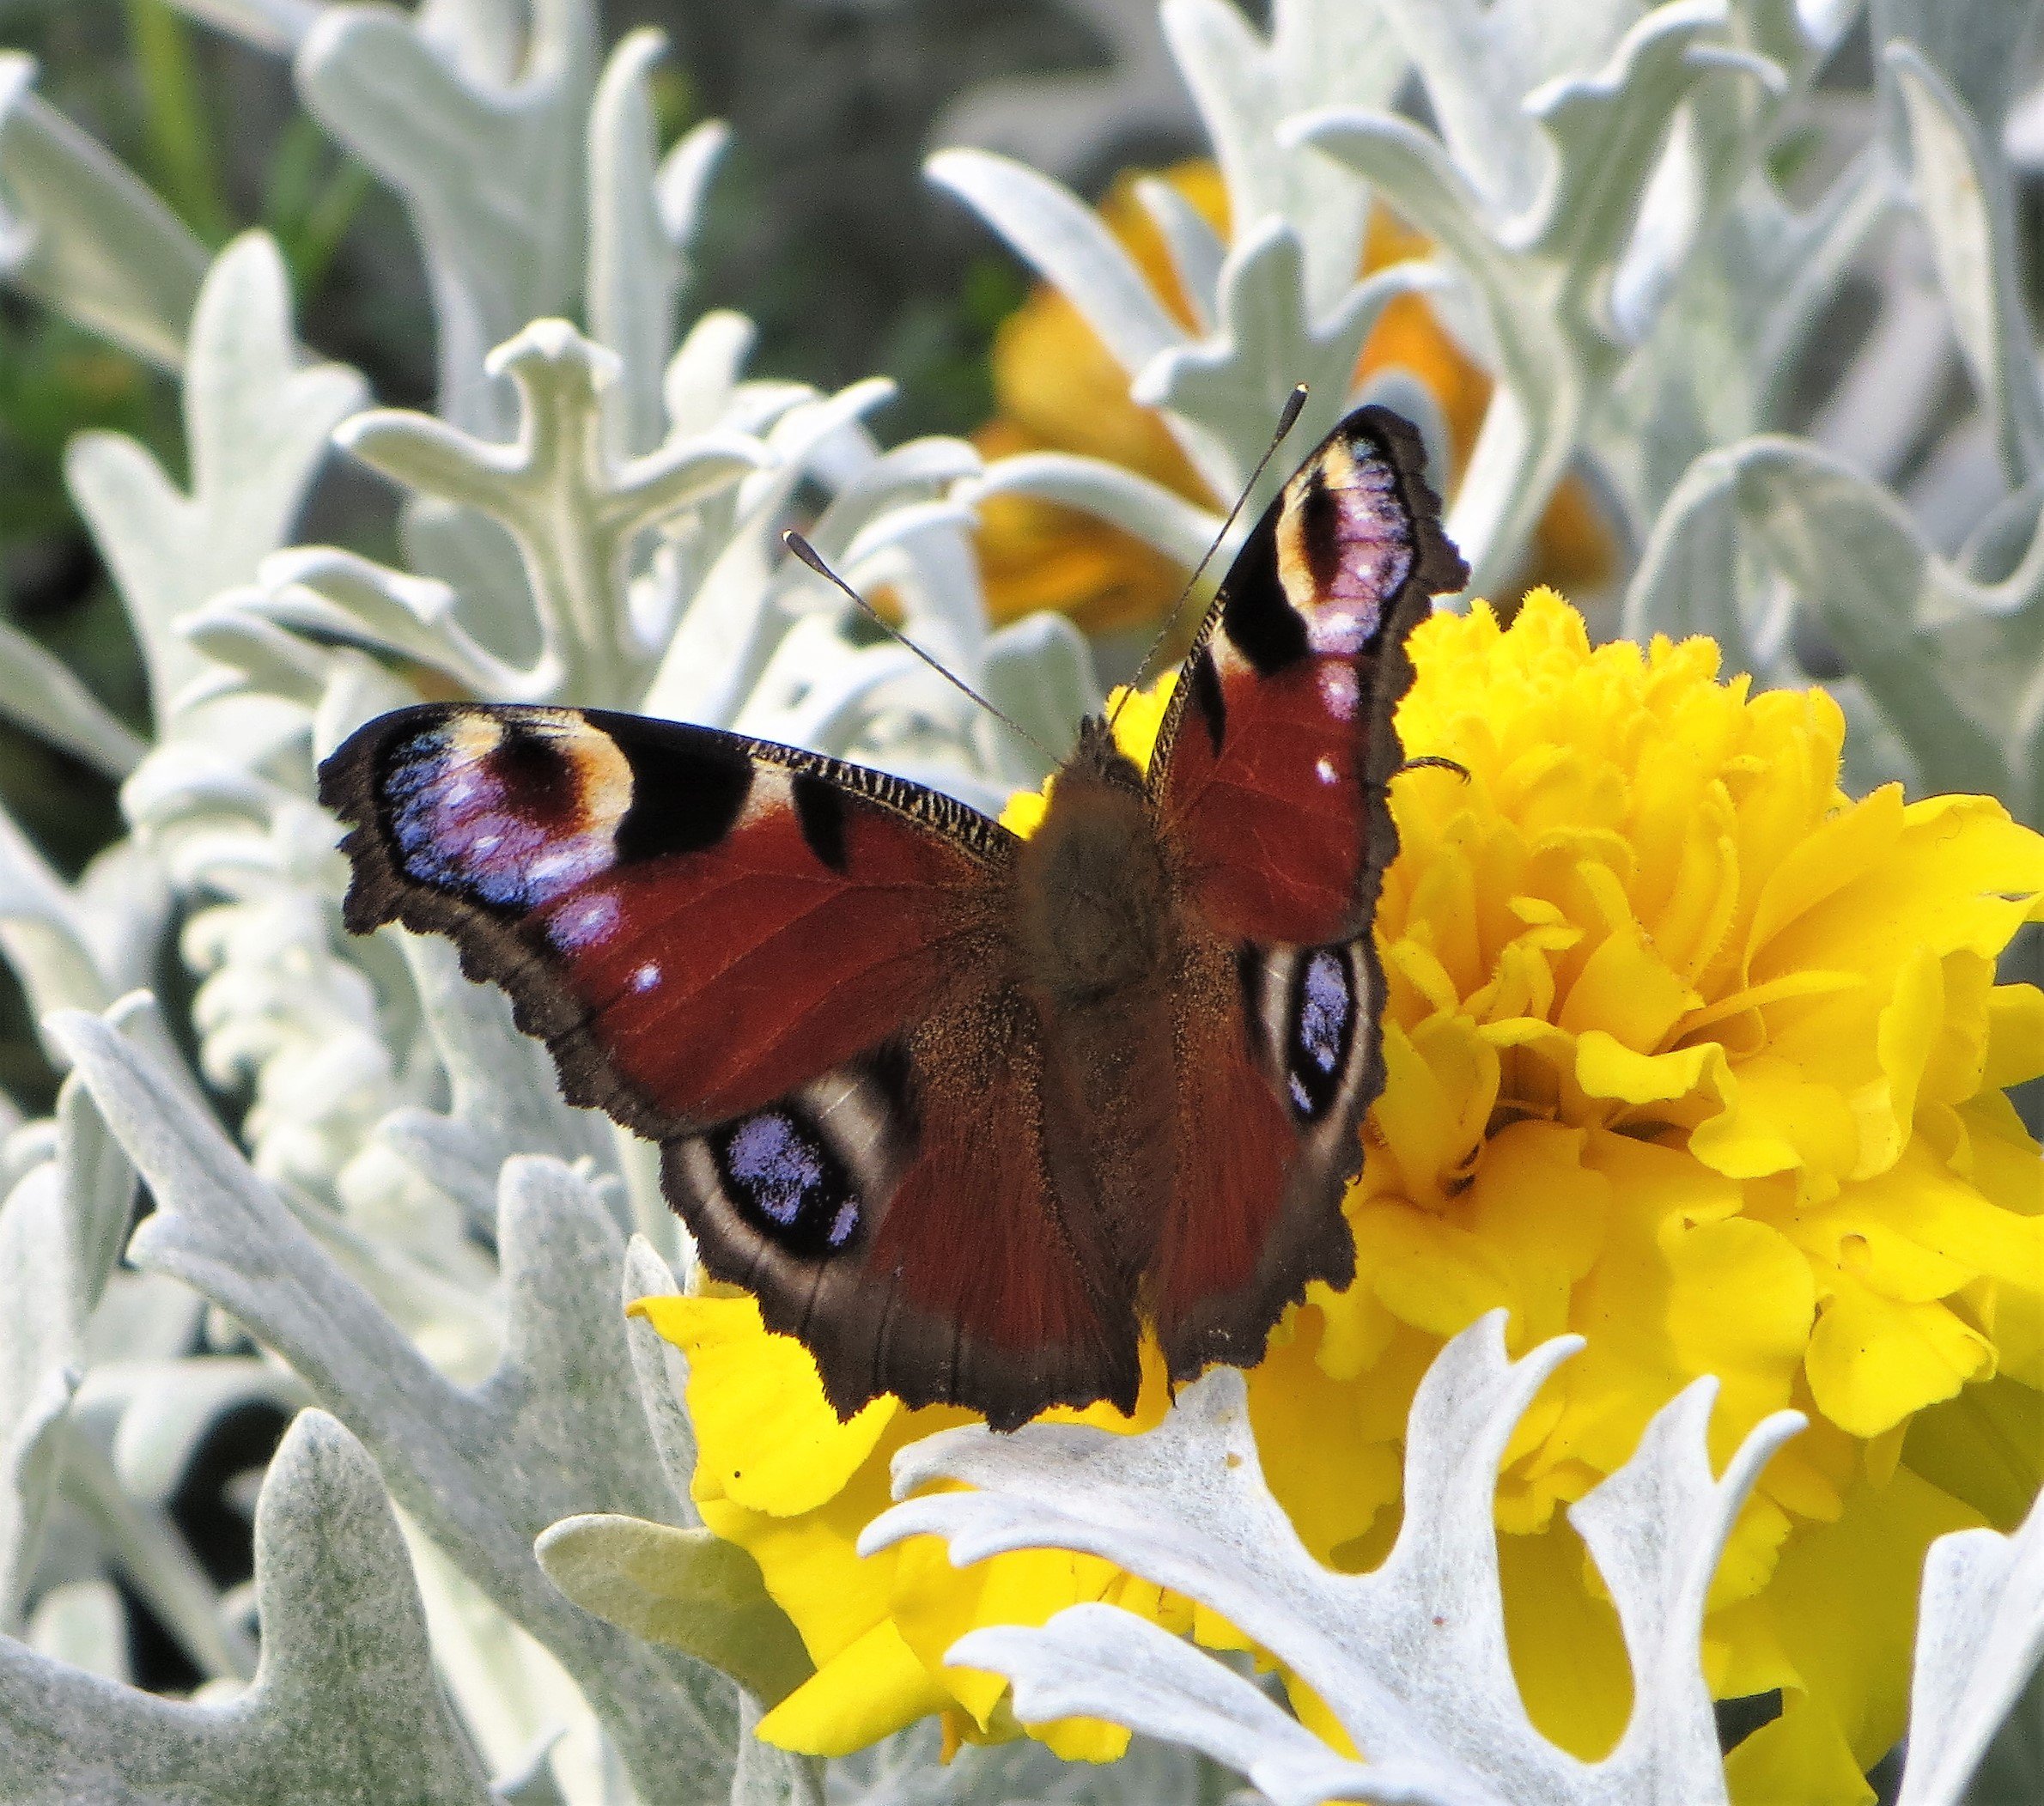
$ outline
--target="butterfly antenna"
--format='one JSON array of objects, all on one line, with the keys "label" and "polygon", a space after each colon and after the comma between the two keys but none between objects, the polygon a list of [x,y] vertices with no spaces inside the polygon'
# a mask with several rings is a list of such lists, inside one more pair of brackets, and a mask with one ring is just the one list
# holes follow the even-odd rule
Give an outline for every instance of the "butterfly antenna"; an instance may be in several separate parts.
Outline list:
[{"label": "butterfly antenna", "polygon": [[1110,731],[1123,705],[1141,686],[1176,628],[1180,615],[1263,473],[1299,417],[1308,396],[1308,386],[1303,383],[1296,385],[1284,404],[1270,442],[1214,538],[1166,617],[1108,720]]},{"label": "butterfly antenna", "polygon": [[836,587],[859,608],[864,615],[913,655],[1031,746],[1054,768],[1063,763],[1059,756],[1050,751],[1034,735],[942,664],[936,657],[907,637],[832,569],[804,536],[792,528],[781,535],[786,549],[807,567]]}]

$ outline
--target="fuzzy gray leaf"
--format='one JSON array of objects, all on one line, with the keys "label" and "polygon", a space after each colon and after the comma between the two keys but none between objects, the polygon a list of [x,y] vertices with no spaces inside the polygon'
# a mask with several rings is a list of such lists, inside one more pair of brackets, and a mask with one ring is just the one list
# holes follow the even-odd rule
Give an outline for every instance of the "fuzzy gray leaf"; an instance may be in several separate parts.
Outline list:
[{"label": "fuzzy gray leaf", "polygon": [[186,333],[208,261],[204,248],[169,209],[110,154],[29,91],[36,65],[19,52],[0,52],[0,272],[12,283],[90,329],[165,368],[176,369],[182,361]]},{"label": "fuzzy gray leaf", "polygon": [[1310,1686],[1372,1760],[1366,1773],[1313,1753],[1245,1680],[1162,1653],[1161,1637],[1109,1622],[1114,1608],[1080,1607],[1058,1614],[1043,1629],[974,1632],[947,1658],[1016,1677],[1018,1709],[1100,1715],[1222,1755],[1287,1802],[1361,1797],[1448,1806],[1533,1802],[1695,1806],[1725,1797],[1708,1695],[1698,1663],[1703,1599],[1732,1523],[1766,1460],[1803,1420],[1780,1413],[1753,1431],[1721,1481],[1713,1479],[1702,1440],[1715,1383],[1700,1381],[1656,1416],[1633,1458],[1571,1511],[1612,1591],[1634,1663],[1634,1702],[1626,1736],[1603,1761],[1586,1764],[1545,1741],[1527,1719],[1506,1645],[1493,1510],[1496,1474],[1507,1442],[1535,1394],[1580,1339],[1559,1337],[1515,1364],[1506,1359],[1500,1310],[1451,1341],[1422,1381],[1408,1423],[1403,1521],[1391,1554],[1374,1573],[1350,1577],[1323,1569],[1305,1550],[1262,1481],[1239,1374],[1220,1369],[1183,1390],[1163,1424],[1139,1437],[1041,1424],[1000,1438],[978,1429],[944,1432],[894,1457],[897,1497],[933,1481],[964,1481],[970,1489],[913,1497],[868,1526],[860,1547],[869,1553],[921,1533],[945,1536],[955,1566],[1022,1548],[1062,1548],[1098,1556],[1208,1606]]},{"label": "fuzzy gray leaf", "polygon": [[[1672,120],[1702,82],[1721,71],[1779,89],[1781,73],[1767,60],[1706,41],[1725,21],[1724,0],[1674,0],[1633,19],[1629,4],[1587,9],[1596,40],[1611,33],[1608,59],[1591,74],[1562,60],[1551,80],[1522,88],[1535,70],[1553,70],[1574,36],[1561,14],[1520,6],[1479,10],[1466,0],[1431,11],[1400,0],[1390,14],[1437,96],[1450,91],[1454,57],[1466,50],[1490,69],[1457,94],[1462,125],[1449,131],[1462,163],[1433,135],[1389,114],[1346,106],[1307,115],[1281,128],[1283,141],[1317,146],[1369,179],[1404,216],[1431,235],[1467,279],[1497,356],[1499,382],[1447,520],[1448,530],[1472,566],[1472,593],[1497,583],[1519,555],[1629,349],[1610,311],[1610,286]],[[1706,216],[1739,184],[1744,164],[1711,165],[1709,189],[1695,203]],[[1540,155],[1529,155],[1522,131],[1536,124]]]},{"label": "fuzzy gray leaf", "polygon": [[990,461],[980,475],[959,483],[953,496],[968,505],[1002,494],[1025,494],[1077,508],[1134,535],[1190,570],[1211,545],[1222,524],[1220,514],[1201,508],[1140,474],[1097,459],[1053,452],[1020,453]]},{"label": "fuzzy gray leaf", "polygon": [[1159,354],[1184,342],[1185,335],[1147,285],[1128,257],[1098,218],[1068,191],[1012,160],[975,150],[939,152],[926,166],[930,179],[963,197],[1031,265],[1068,296],[1121,365],[1132,374]]},{"label": "fuzzy gray leaf", "polygon": [[82,1374],[84,1308],[70,1225],[66,1222],[60,1177],[53,1164],[40,1166],[19,1182],[0,1207],[0,1282],[9,1335],[7,1359],[0,1362],[0,1627],[15,1627],[55,1478],[59,1439],[57,1435]]},{"label": "fuzzy gray leaf", "polygon": [[1233,243],[1239,247],[1275,219],[1290,225],[1303,251],[1301,293],[1308,312],[1319,316],[1337,308],[1352,286],[1363,246],[1369,196],[1354,175],[1306,150],[1279,144],[1270,128],[1276,120],[1330,105],[1389,106],[1406,74],[1406,61],[1375,0],[1332,6],[1305,0],[1277,0],[1268,41],[1259,38],[1238,9],[1224,0],[1165,0],[1160,15],[1166,38],[1208,126],[1229,193]]},{"label": "fuzzy gray leaf", "polygon": [[[1172,410],[1189,425],[1188,446],[1217,443],[1223,457],[1202,461],[1215,494],[1238,495],[1268,444],[1270,433],[1297,383],[1306,383],[1310,393],[1295,429],[1298,446],[1311,446],[1329,431],[1348,406],[1351,379],[1363,344],[1386,305],[1398,295],[1435,283],[1439,273],[1423,264],[1402,264],[1351,287],[1323,319],[1308,316],[1302,242],[1288,223],[1274,219],[1255,232],[1239,235],[1220,272],[1218,329],[1201,342],[1165,352],[1141,370],[1131,387],[1135,399]],[[1243,512],[1253,520],[1282,472],[1268,470]]]},{"label": "fuzzy gray leaf", "polygon": [[544,1153],[569,1164],[586,1161],[593,1175],[615,1171],[615,1142],[607,1120],[598,1112],[575,1109],[564,1102],[545,1046],[514,1028],[508,1000],[498,988],[470,981],[461,974],[455,949],[443,939],[405,934],[398,939],[451,1091],[449,1107],[444,1114],[408,1106],[383,1119],[375,1134],[429,1182],[453,1194],[484,1235],[494,1233],[501,1171],[515,1155]]},{"label": "fuzzy gray leaf", "polygon": [[145,744],[86,689],[68,666],[11,623],[0,622],[0,713],[45,739],[76,755],[117,781],[133,770],[146,750]]},{"label": "fuzzy gray leaf", "polygon": [[551,1582],[575,1603],[637,1638],[680,1649],[730,1675],[767,1707],[776,1705],[814,1673],[814,1666],[791,1621],[768,1595],[757,1564],[747,1552],[703,1529],[685,1529],[616,1514],[589,1514],[564,1519],[544,1531],[535,1543],[536,1558]]},{"label": "fuzzy gray leaf", "polygon": [[743,1703],[739,1754],[729,1795],[731,1806],[824,1806],[825,1764],[818,1759],[795,1754],[762,1742],[753,1733],[760,1711],[749,1698]]},{"label": "fuzzy gray leaf", "polygon": [[[630,1353],[648,1429],[673,1502],[672,1519],[685,1528],[696,1528],[700,1520],[690,1494],[697,1451],[691,1425],[683,1403],[687,1377],[686,1362],[680,1351],[659,1334],[644,1315],[631,1314],[626,1324]],[[671,1270],[645,1236],[634,1234],[626,1250],[622,1303],[627,1308],[640,1298],[675,1295],[680,1290]]]},{"label": "fuzzy gray leaf", "polygon": [[619,457],[643,453],[659,444],[667,429],[660,384],[675,345],[676,307],[686,274],[681,234],[692,231],[702,194],[727,134],[715,121],[697,126],[670,161],[672,168],[655,163],[654,123],[648,83],[650,69],[666,50],[663,34],[643,28],[627,36],[613,52],[595,91],[588,123],[590,234],[587,307],[592,335],[617,355],[623,367],[608,424],[612,448]]},{"label": "fuzzy gray leaf", "polygon": [[2044,1657],[2044,1499],[2040,1499],[2012,1535],[1982,1529],[1948,1534],[1933,1543],[1925,1561],[1911,1694],[1911,1734],[1897,1806],[1953,1806],[1963,1795],[1975,1768]]},{"label": "fuzzy gray leaf", "polygon": [[224,1704],[187,1704],[142,1694],[0,1640],[0,1791],[20,1806],[66,1806],[85,1799],[107,1806],[351,1806],[398,1800],[426,1806],[483,1806],[487,1790],[439,1694],[410,1566],[374,1467],[356,1440],[323,1413],[301,1415],[277,1453],[260,1498],[256,1523],[256,1584],[265,1636],[262,1663],[247,1690]]},{"label": "fuzzy gray leaf", "polygon": [[2044,534],[2037,532],[2004,581],[1978,583],[1937,555],[1893,493],[1806,441],[1765,435],[1700,459],[1664,516],[1627,597],[1626,632],[1640,636],[1657,630],[1723,630],[1760,678],[1796,682],[1794,669],[1767,661],[1779,627],[1761,640],[1740,623],[1741,587],[1711,583],[1712,569],[1725,569],[1727,531],[1736,531],[1821,621],[1931,789],[1998,793],[2023,820],[2044,819]]},{"label": "fuzzy gray leaf", "polygon": [[1993,418],[2002,465],[2011,486],[2018,486],[2044,469],[2044,399],[2017,263],[2013,195],[1998,145],[1987,139],[1947,82],[1911,43],[1889,43],[1883,55],[1907,122],[1909,164],[1918,212],[1929,237],[1957,338],[1981,399]]},{"label": "fuzzy gray leaf", "polygon": [[638,1644],[568,1605],[544,1578],[532,1556],[532,1540],[551,1523],[583,1511],[617,1510],[658,1519],[673,1508],[646,1432],[617,1305],[624,1239],[589,1188],[555,1161],[514,1160],[503,1175],[499,1241],[510,1297],[505,1356],[483,1387],[466,1393],[441,1378],[361,1289],[344,1275],[207,1119],[154,1064],[92,1019],[72,1014],[56,1025],[116,1133],[150,1183],[160,1207],[131,1244],[137,1264],[174,1274],[228,1310],[289,1364],[375,1452],[395,1497],[476,1585],[557,1657],[608,1722],[648,1802],[697,1798],[730,1762],[732,1705],[726,1687],[697,1665]]},{"label": "fuzzy gray leaf", "polygon": [[68,483],[119,584],[144,653],[156,721],[166,727],[173,698],[204,669],[202,657],[177,631],[182,618],[216,593],[253,579],[261,560],[284,543],[338,422],[358,405],[365,390],[356,373],[333,365],[301,366],[292,331],[289,280],[273,241],[249,233],[224,250],[207,276],[193,317],[183,394],[192,492],[179,490],[151,455],[134,441],[110,433],[85,433],[72,441],[65,460]]},{"label": "fuzzy gray leaf", "polygon": [[440,406],[448,418],[477,432],[494,433],[513,423],[507,399],[484,377],[484,356],[531,320],[566,313],[581,298],[576,276],[584,254],[584,124],[595,79],[595,18],[584,0],[537,0],[520,74],[504,86],[448,56],[421,20],[377,5],[332,5],[301,41],[294,67],[307,109],[405,199],[425,252],[439,331]]},{"label": "fuzzy gray leaf", "polygon": [[376,410],[350,421],[338,437],[353,454],[412,489],[473,509],[502,524],[519,542],[540,621],[541,654],[512,693],[528,702],[570,694],[587,702],[625,705],[636,701],[648,653],[634,643],[624,608],[626,556],[640,532],[731,486],[767,460],[766,450],[751,438],[727,433],[675,440],[642,456],[620,460],[605,444],[600,392],[617,378],[617,355],[585,338],[563,320],[542,319],[490,354],[489,371],[508,378],[519,398],[520,437],[514,442],[489,441],[429,417],[396,410]]},{"label": "fuzzy gray leaf", "polygon": [[60,1427],[87,1366],[86,1329],[119,1258],[133,1207],[136,1174],[108,1133],[89,1095],[74,1076],[59,1092],[53,1154],[19,1179],[0,1207],[0,1322],[8,1325],[8,1359],[0,1364],[0,1631],[15,1627],[37,1550],[38,1535],[61,1460]]}]

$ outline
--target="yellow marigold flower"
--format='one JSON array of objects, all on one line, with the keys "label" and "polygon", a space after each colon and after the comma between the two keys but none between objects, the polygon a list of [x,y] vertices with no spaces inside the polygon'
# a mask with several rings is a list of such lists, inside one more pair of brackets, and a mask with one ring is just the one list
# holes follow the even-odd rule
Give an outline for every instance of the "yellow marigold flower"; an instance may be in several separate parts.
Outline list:
[{"label": "yellow marigold flower", "polygon": [[[1721,1459],[1764,1414],[1792,1404],[1812,1422],[1766,1469],[1717,1579],[1703,1655],[1720,1697],[1781,1690],[1786,1708],[1731,1758],[1738,1799],[1851,1802],[1901,1729],[1917,1577],[1929,1541],[1966,1524],[2014,1525],[2044,1474],[2044,1170],[2004,1090],[2044,1070],[2044,993],[1994,982],[1994,961],[2023,920],[2044,914],[2044,842],[1984,797],[1848,799],[1838,787],[1843,718],[1828,696],[1720,684],[1710,642],[1591,647],[1580,618],[1551,592],[1534,592],[1508,629],[1486,608],[1423,623],[1412,641],[1417,680],[1398,717],[1407,753],[1451,757],[1469,771],[1411,770],[1393,787],[1402,849],[1386,881],[1376,927],[1387,977],[1386,1088],[1366,1126],[1366,1163],[1346,1203],[1359,1250],[1356,1281],[1291,1311],[1248,1384],[1269,1484],[1321,1559],[1357,1571],[1382,1557],[1396,1524],[1403,1422],[1417,1381],[1443,1340],[1501,1304],[1515,1351],[1567,1330],[1588,1342],[1536,1400],[1507,1456],[1496,1501],[1511,1645],[1531,1714],[1549,1736],[1585,1754],[1608,1748],[1624,1720],[1630,1686],[1615,1618],[1557,1509],[1624,1461],[1651,1414],[1700,1373],[1724,1382],[1711,1433]],[[966,1414],[880,1401],[840,1425],[799,1344],[765,1334],[750,1298],[653,1299],[642,1307],[689,1355],[704,1520],[752,1552],[819,1669],[762,1727],[790,1748],[837,1753],[936,1712],[954,1739],[1013,1734],[998,1679],[944,1668],[943,1651],[974,1624],[1041,1621],[1068,1603],[1103,1597],[1224,1646],[1230,1627],[1096,1560],[1048,1552],[1001,1556],[960,1572],[928,1538],[860,1561],[855,1535],[885,1505],[892,1451]],[[1122,1733],[1079,1721],[1032,1729],[1068,1754],[1113,1755]],[[1160,694],[1124,709],[1119,727],[1138,753],[1154,738]],[[1115,1428],[1148,1424],[1165,1405],[1154,1373],[1132,1424],[1100,1408],[1082,1415]],[[1042,809],[1029,795],[1007,818],[1026,832]]]},{"label": "yellow marigold flower", "polygon": [[[1225,507],[1235,498],[1212,496],[1159,416],[1129,399],[1128,376],[1071,303],[1058,290],[1040,283],[998,329],[991,356],[995,416],[972,436],[989,459],[1043,448],[1090,455],[1139,472],[1194,502]],[[1178,595],[1185,574],[1147,544],[1079,510],[1023,495],[990,496],[982,506],[977,544],[990,612],[1001,622],[1043,608],[1065,611],[1089,631],[1110,632],[1153,623]],[[1467,461],[1487,405],[1492,383],[1445,331],[1423,296],[1406,294],[1388,304],[1363,348],[1356,379],[1398,367],[1423,381],[1440,407],[1458,465]],[[1540,580],[1581,590],[1608,583],[1615,571],[1614,541],[1584,485],[1572,477],[1557,493],[1537,531],[1529,564]],[[1139,172],[1126,172],[1110,186],[1098,211],[1153,291],[1183,325],[1194,324],[1163,240],[1135,195]],[[1162,173],[1225,237],[1230,219],[1226,192],[1215,164],[1194,159]],[[1431,243],[1380,207],[1372,213],[1363,261],[1365,272],[1427,254]]]}]

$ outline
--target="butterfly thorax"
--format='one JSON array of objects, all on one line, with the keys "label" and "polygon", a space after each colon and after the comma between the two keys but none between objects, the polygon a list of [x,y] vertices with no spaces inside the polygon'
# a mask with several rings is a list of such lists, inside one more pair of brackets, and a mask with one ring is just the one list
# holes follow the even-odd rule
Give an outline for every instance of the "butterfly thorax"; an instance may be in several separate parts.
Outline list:
[{"label": "butterfly thorax", "polygon": [[1159,982],[1167,953],[1168,902],[1165,867],[1140,769],[1115,747],[1104,723],[1091,717],[1083,726],[1079,745],[1052,785],[1044,818],[1023,848],[1015,870],[1017,949],[1024,987],[1050,1009],[1107,1006],[1130,990]]}]

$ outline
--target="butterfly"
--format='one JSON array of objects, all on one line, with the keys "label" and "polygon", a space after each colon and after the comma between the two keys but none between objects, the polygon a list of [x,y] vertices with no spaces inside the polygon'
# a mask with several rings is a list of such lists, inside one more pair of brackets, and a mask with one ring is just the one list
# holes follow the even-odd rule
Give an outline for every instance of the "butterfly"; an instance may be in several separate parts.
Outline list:
[{"label": "butterfly", "polygon": [[1372,405],[1352,412],[1304,462],[1244,540],[1180,668],[1146,773],[1119,751],[1105,720],[1087,719],[1028,838],[942,794],[874,769],[697,725],[557,707],[429,702],[370,721],[321,765],[321,799],[351,826],[346,924],[359,933],[390,921],[453,939],[469,975],[504,987],[521,1030],[546,1040],[569,1101],[599,1108],[660,1146],[662,1184],[710,1274],[755,1293],[767,1326],[805,1342],[841,1417],[879,1396],[965,1406],[1007,1429],[1054,1405],[1135,1404],[1146,1324],[1174,1382],[1219,1362],[1252,1365],[1281,1314],[1314,1280],[1346,1285],[1355,1265],[1341,1195],[1361,1164],[1360,1119],[1381,1087],[1382,976],[1370,934],[1380,882],[1397,846],[1385,787],[1402,759],[1391,715],[1412,675],[1404,642],[1434,595],[1465,583],[1409,423]]}]

